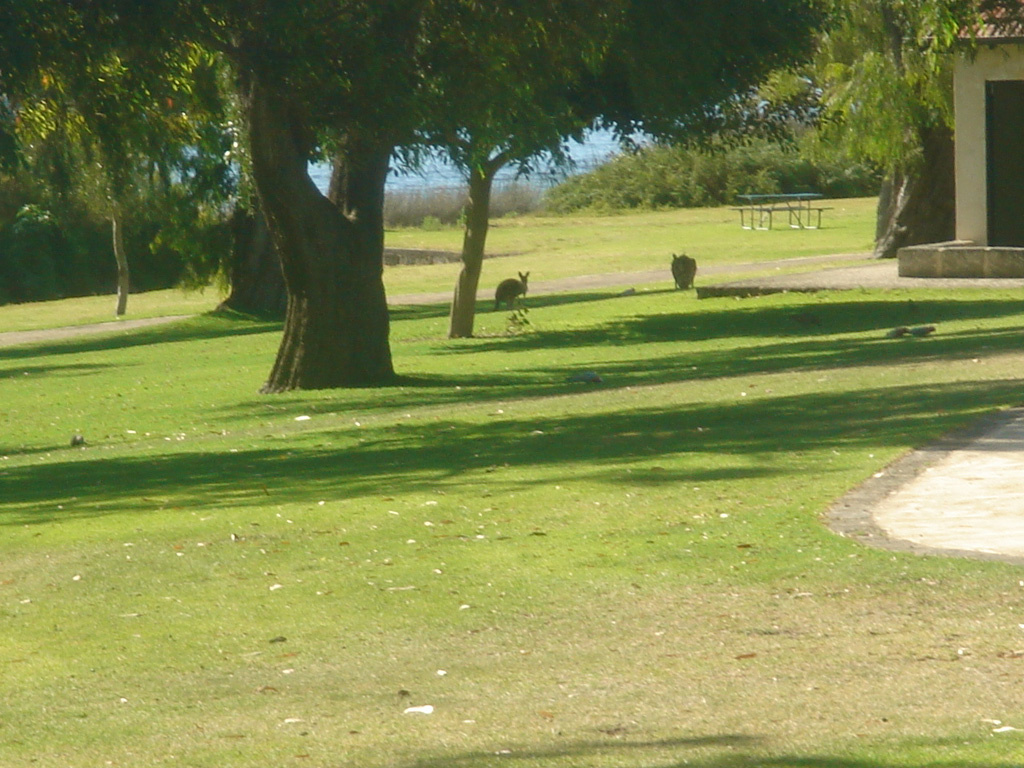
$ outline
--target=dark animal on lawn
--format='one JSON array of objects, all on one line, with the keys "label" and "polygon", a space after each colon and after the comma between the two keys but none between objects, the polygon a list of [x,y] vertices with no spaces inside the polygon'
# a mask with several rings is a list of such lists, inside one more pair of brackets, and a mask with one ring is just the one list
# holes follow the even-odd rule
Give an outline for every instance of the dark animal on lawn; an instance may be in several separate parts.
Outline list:
[{"label": "dark animal on lawn", "polygon": [[508,278],[499,283],[496,290],[495,297],[495,310],[499,309],[501,304],[505,304],[507,309],[512,309],[516,299],[520,296],[525,296],[527,292],[527,288],[529,272],[524,273],[520,272],[518,279],[514,278]]},{"label": "dark animal on lawn", "polygon": [[673,259],[671,267],[672,274],[675,281],[676,288],[685,290],[693,287],[694,278],[697,270],[697,264],[694,259],[684,254],[680,255],[673,254]]}]

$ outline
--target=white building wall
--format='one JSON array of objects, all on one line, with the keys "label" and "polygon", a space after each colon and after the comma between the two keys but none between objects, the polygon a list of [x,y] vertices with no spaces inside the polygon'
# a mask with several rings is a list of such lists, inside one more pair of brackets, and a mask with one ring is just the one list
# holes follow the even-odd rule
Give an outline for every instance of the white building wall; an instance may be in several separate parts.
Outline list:
[{"label": "white building wall", "polygon": [[987,245],[986,113],[985,82],[1000,80],[1024,80],[1024,43],[1004,43],[996,45],[981,45],[973,59],[962,57],[957,61],[954,84],[956,190],[956,239]]}]

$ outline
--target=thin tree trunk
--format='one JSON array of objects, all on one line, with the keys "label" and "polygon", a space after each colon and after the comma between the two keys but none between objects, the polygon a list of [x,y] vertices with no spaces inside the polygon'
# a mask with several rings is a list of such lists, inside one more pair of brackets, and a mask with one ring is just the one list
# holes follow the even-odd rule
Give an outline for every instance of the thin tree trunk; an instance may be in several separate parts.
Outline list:
[{"label": "thin tree trunk", "polygon": [[290,112],[286,98],[269,92],[253,77],[244,90],[244,103],[249,129],[253,175],[268,229],[279,253],[288,296],[284,332],[273,369],[262,391],[271,393],[289,390],[382,385],[395,380],[389,343],[389,320],[383,284],[383,191],[391,149],[379,147],[358,157],[355,148],[348,156],[350,217],[319,192],[307,173],[308,140],[300,118]]},{"label": "thin tree trunk", "polygon": [[125,314],[130,290],[130,271],[124,244],[121,220],[119,210],[111,214],[113,249],[114,255],[117,266],[117,293],[116,316],[120,317]]},{"label": "thin tree trunk", "polygon": [[895,258],[900,247],[918,244],[949,241],[955,237],[955,185],[953,132],[947,128],[930,128],[922,134],[923,159],[917,170],[906,174],[898,174],[886,182],[889,188],[884,189],[879,201],[875,254],[876,258]]},{"label": "thin tree trunk", "polygon": [[501,164],[498,160],[472,171],[469,180],[469,199],[466,210],[466,223],[461,257],[462,267],[455,288],[450,315],[449,338],[467,338],[473,336],[476,302],[489,225],[489,207],[494,177]]}]

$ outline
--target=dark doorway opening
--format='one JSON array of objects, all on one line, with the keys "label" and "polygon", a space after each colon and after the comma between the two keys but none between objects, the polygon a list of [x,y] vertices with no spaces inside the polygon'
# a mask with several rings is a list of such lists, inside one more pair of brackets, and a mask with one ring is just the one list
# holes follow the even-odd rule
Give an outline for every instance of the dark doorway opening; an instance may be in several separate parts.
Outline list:
[{"label": "dark doorway opening", "polygon": [[987,185],[988,241],[989,246],[1024,247],[1024,81],[988,81],[986,85]]}]

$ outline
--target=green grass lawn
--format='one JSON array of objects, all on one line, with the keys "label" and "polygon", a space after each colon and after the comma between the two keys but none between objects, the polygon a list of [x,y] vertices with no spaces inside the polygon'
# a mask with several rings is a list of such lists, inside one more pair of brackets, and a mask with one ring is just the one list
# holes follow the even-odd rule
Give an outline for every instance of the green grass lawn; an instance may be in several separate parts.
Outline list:
[{"label": "green grass lawn", "polygon": [[[116,298],[112,295],[83,297],[51,302],[37,302],[0,306],[0,332],[37,330],[62,326],[73,326],[107,322],[116,323],[115,312]],[[202,291],[188,291],[172,289],[139,293],[130,296],[125,320],[205,313],[213,310],[224,297],[220,290],[212,287]]]},{"label": "green grass lawn", "polygon": [[[1024,730],[1024,574],[1007,564],[871,550],[830,532],[820,521],[829,504],[898,456],[992,410],[1021,403],[1021,303],[1018,291],[828,293],[698,301],[688,292],[650,292],[618,298],[595,294],[530,297],[529,332],[506,337],[490,312],[491,336],[450,342],[445,305],[396,308],[392,339],[401,387],[257,395],[280,339],[276,325],[206,315],[156,328],[0,349],[0,766],[348,766],[392,768],[574,767],[1007,768],[1023,764]],[[939,329],[927,339],[885,339],[888,327],[929,322]],[[570,373],[599,371],[602,384],[569,384]],[[794,319],[810,311],[821,321],[810,329]],[[84,448],[68,446],[75,431],[86,436]]]},{"label": "green grass lawn", "polygon": [[[702,266],[744,263],[805,256],[866,252],[872,250],[876,199],[827,200],[832,209],[824,213],[821,230],[795,230],[782,226],[769,231],[741,230],[738,213],[726,207],[631,213],[603,216],[529,216],[505,218],[491,223],[486,253],[503,257],[485,261],[481,284],[482,290],[519,271],[529,271],[533,283],[576,275],[664,269],[670,286],[669,267],[672,253],[688,253]],[[386,268],[385,281],[389,294],[452,290],[458,271],[458,265]],[[386,232],[386,244],[391,247],[461,251],[462,230],[454,227],[437,230],[401,229]]]}]

